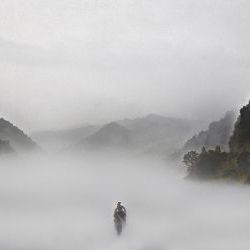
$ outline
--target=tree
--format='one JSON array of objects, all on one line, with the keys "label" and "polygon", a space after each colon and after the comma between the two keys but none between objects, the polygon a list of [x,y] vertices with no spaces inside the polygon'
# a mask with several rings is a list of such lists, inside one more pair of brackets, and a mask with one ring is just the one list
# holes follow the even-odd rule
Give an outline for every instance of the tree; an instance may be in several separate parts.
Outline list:
[{"label": "tree", "polygon": [[246,152],[241,152],[238,157],[237,160],[237,164],[239,169],[244,170],[250,170],[250,152],[244,151]]},{"label": "tree", "polygon": [[215,149],[216,154],[217,153],[221,153],[221,148],[218,144]]},{"label": "tree", "polygon": [[184,155],[183,159],[183,163],[188,167],[188,171],[190,172],[196,164],[198,160],[199,156],[199,154],[195,151],[189,151],[188,153]]},{"label": "tree", "polygon": [[205,146],[203,146],[201,152],[203,154],[207,153],[206,152],[206,150]]}]

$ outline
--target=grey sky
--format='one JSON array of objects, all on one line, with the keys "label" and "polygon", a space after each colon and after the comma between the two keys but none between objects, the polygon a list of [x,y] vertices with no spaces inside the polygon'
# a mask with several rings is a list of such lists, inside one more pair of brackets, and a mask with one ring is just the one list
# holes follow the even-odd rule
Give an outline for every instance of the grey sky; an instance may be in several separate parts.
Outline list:
[{"label": "grey sky", "polygon": [[0,0],[0,114],[28,130],[64,127],[82,123],[103,122],[124,117],[134,117],[154,112],[158,114],[184,116],[189,118],[212,119],[218,118],[227,110],[244,104],[250,96],[249,72],[250,60],[250,2],[241,0],[93,0]]}]

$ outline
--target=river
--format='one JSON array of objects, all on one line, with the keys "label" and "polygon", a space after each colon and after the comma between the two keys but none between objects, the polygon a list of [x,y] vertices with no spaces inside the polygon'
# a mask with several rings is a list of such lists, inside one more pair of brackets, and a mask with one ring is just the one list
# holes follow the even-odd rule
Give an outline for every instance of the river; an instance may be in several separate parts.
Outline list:
[{"label": "river", "polygon": [[[246,186],[226,183],[201,183],[184,180],[185,172],[180,166],[153,159],[127,159],[123,157],[86,157],[78,158],[56,157],[0,161],[0,249],[22,249],[29,250],[43,249],[54,250],[58,249],[76,250],[80,249],[91,250],[164,250],[237,250],[250,250],[250,199],[250,187]],[[120,238],[116,235],[113,223],[113,210],[117,201],[121,201],[126,206],[128,213],[127,224]]]}]

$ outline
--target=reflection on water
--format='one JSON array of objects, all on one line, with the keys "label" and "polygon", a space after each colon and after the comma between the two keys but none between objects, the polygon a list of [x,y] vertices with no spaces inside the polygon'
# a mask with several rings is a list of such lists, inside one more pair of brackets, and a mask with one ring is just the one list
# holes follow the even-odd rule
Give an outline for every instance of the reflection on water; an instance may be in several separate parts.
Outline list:
[{"label": "reflection on water", "polygon": [[[208,184],[192,183],[183,179],[184,174],[178,167],[154,160],[128,160],[113,158],[100,159],[83,157],[82,159],[54,159],[10,162],[0,162],[0,249],[77,249],[94,249],[159,250],[163,249],[180,250],[245,249],[249,250],[250,246],[249,234],[250,230],[250,202],[249,198],[250,187],[225,184]],[[119,200],[123,201],[128,210],[128,220],[126,228],[122,236],[118,238],[114,230],[112,214],[115,203]]]}]

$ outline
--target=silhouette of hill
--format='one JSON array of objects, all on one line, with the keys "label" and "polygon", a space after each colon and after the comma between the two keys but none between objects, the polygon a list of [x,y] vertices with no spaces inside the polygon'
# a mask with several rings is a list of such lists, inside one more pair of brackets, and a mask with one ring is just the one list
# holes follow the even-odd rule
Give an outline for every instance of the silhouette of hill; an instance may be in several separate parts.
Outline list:
[{"label": "silhouette of hill", "polygon": [[75,129],[71,129],[55,131],[43,131],[35,133],[32,136],[36,141],[46,149],[59,151],[68,148],[74,150],[81,149],[90,149],[94,150],[95,148],[99,150],[104,149],[120,149],[133,151],[135,153],[166,154],[167,152],[171,153],[181,146],[188,137],[196,131],[197,126],[195,122],[187,120],[162,116],[154,114],[151,114],[147,116],[134,119],[127,119],[116,121],[100,126],[89,125],[80,127]]},{"label": "silhouette of hill", "polygon": [[[222,151],[219,145],[212,149],[206,150],[204,147],[199,155],[196,151],[190,151],[184,155],[183,161],[188,169],[188,176],[201,179],[228,179],[238,181],[249,184],[250,182],[250,103],[240,110],[240,114],[238,118],[232,135],[229,141],[229,152]],[[227,137],[228,133],[222,134]],[[217,140],[217,142],[221,142],[221,140]],[[223,125],[222,128],[225,128]],[[226,128],[229,128],[227,125]]]},{"label": "silhouette of hill", "polygon": [[82,143],[86,146],[93,148],[122,148],[124,149],[130,146],[132,146],[132,142],[131,138],[132,135],[130,130],[122,126],[115,122],[113,122],[106,125],[101,128],[95,133],[86,138]]},{"label": "silhouette of hill", "polygon": [[195,130],[192,122],[183,119],[169,118],[152,114],[141,118],[131,119],[126,119],[110,123],[105,125],[92,135],[83,140],[78,146],[83,145],[81,146],[95,149],[107,148],[117,148],[130,150],[136,153],[164,154],[168,151],[172,150],[173,151],[180,146],[187,137]]},{"label": "silhouette of hill", "polygon": [[6,141],[0,140],[0,154],[5,153],[10,153],[14,152],[14,151],[10,145],[9,141]]},{"label": "silhouette of hill", "polygon": [[250,102],[245,106],[241,108],[240,112],[240,116],[238,118],[234,128],[234,132],[231,138],[230,139],[229,146],[230,144],[230,150],[233,152],[237,152],[250,151]]},{"label": "silhouette of hill", "polygon": [[5,141],[3,145],[9,142],[9,146],[6,145],[6,147],[10,147],[14,149],[15,151],[20,152],[35,150],[39,150],[39,148],[36,143],[21,130],[8,121],[2,118],[0,118],[0,139],[1,141]]},{"label": "silhouette of hill", "polygon": [[194,136],[186,142],[183,148],[183,151],[194,150],[200,150],[203,146],[208,149],[213,148],[214,148],[219,145],[223,150],[228,150],[228,145],[230,137],[233,131],[234,121],[235,123],[236,117],[235,112],[231,111],[228,111],[223,118],[218,121],[216,121],[211,123],[206,131],[202,131],[197,135]]},{"label": "silhouette of hill", "polygon": [[193,122],[182,119],[161,116],[153,114],[148,115],[148,116],[132,120],[128,120],[120,121],[120,124],[122,124],[132,131],[132,135],[134,144],[138,146],[143,147],[147,151],[157,151],[162,150],[167,151],[178,147],[193,131]]}]

